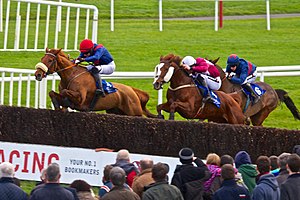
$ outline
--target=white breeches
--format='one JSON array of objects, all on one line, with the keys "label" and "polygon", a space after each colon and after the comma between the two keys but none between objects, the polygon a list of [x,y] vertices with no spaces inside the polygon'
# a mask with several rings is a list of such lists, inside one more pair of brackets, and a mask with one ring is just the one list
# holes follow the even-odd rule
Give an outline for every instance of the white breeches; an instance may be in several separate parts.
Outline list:
[{"label": "white breeches", "polygon": [[213,78],[213,77],[203,74],[200,74],[205,80],[209,89],[214,90],[219,90],[221,86],[222,82],[220,77]]},{"label": "white breeches", "polygon": [[95,66],[99,71],[99,74],[104,74],[108,75],[112,74],[115,70],[116,66],[114,61],[110,62],[109,64],[105,65],[101,65]]},{"label": "white breeches", "polygon": [[255,81],[257,77],[257,70],[256,70],[252,73],[254,74],[249,75],[242,84],[243,85],[247,83],[251,83],[255,82]]}]

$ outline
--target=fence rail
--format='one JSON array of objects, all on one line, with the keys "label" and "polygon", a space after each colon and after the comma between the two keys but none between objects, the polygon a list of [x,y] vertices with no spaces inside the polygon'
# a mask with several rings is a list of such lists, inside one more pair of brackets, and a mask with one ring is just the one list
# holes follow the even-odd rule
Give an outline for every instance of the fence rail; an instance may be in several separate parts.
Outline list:
[{"label": "fence rail", "polygon": [[[50,75],[41,82],[36,81],[34,76],[35,70],[22,69],[12,68],[0,68],[0,84],[1,82],[0,90],[0,105],[18,106],[40,108],[47,108],[48,91],[53,90],[57,90],[57,84],[60,78],[57,74]],[[281,66],[259,67],[258,70],[258,76],[260,77],[260,81],[264,81],[265,77],[292,76],[300,76],[300,65],[293,66]],[[103,79],[154,79],[154,72],[115,72],[111,75],[103,75]],[[163,90],[159,90],[157,100],[160,105],[163,101]],[[34,102],[31,101],[34,99]]]}]

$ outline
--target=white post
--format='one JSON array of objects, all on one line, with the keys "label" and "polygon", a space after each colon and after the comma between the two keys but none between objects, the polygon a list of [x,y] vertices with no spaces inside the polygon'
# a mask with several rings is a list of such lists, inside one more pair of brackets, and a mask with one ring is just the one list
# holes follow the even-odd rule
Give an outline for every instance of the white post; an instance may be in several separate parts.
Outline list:
[{"label": "white post", "polygon": [[20,2],[18,2],[17,6],[16,21],[15,34],[14,49],[19,49],[20,32],[21,17],[20,14]]},{"label": "white post", "polygon": [[30,16],[30,5],[32,4],[28,3],[27,4],[26,20],[25,31],[24,45],[24,49],[27,49],[28,41],[29,26]]},{"label": "white post", "polygon": [[43,79],[40,83],[40,97],[39,108],[46,108],[47,92],[47,79]]},{"label": "white post", "polygon": [[270,5],[269,0],[266,0],[266,7],[267,21],[267,30],[270,30]]},{"label": "white post", "polygon": [[111,31],[114,31],[114,0],[111,0]]},{"label": "white post", "polygon": [[162,31],[163,30],[162,23],[162,0],[159,0],[159,30]]},{"label": "white post", "polygon": [[264,72],[262,71],[260,75],[260,81],[263,82],[264,82]]},{"label": "white post", "polygon": [[218,31],[218,0],[215,0],[215,31]]},{"label": "white post", "polygon": [[163,89],[159,89],[161,90],[158,90],[158,105],[159,105],[163,103]]},{"label": "white post", "polygon": [[4,1],[0,0],[0,32],[3,32],[3,11],[2,13],[3,9],[3,2]]},{"label": "white post", "polygon": [[7,49],[8,32],[9,21],[10,11],[10,0],[8,0],[7,3],[6,18],[5,26],[4,41],[4,45],[3,49]]}]

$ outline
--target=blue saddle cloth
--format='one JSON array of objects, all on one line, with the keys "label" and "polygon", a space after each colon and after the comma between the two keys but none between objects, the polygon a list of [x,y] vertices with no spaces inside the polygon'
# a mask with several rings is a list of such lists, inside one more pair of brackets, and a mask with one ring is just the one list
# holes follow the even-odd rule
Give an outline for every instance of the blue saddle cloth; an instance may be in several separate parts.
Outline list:
[{"label": "blue saddle cloth", "polygon": [[220,108],[221,103],[219,98],[217,94],[211,90],[209,90],[208,92],[207,88],[199,84],[197,84],[196,83],[197,87],[204,89],[205,93],[204,95],[206,96],[207,95],[207,91],[208,93],[209,91],[212,98],[212,103],[218,108]]},{"label": "blue saddle cloth", "polygon": [[[254,91],[258,96],[261,96],[267,91],[263,89],[258,85],[254,83],[252,83],[250,84]],[[244,93],[247,95],[249,99],[253,102],[254,98],[251,94],[247,89],[243,88]]]},{"label": "blue saddle cloth", "polygon": [[108,94],[116,92],[117,90],[113,85],[111,82],[107,82],[106,80],[102,80],[102,84],[104,91]]}]

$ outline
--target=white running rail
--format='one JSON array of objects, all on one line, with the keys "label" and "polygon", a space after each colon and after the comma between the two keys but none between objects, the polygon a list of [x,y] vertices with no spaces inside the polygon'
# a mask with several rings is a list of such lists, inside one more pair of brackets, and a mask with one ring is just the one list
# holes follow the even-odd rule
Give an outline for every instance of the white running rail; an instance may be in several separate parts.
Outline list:
[{"label": "white running rail", "polygon": [[[0,105],[18,106],[19,107],[47,108],[47,101],[50,102],[50,98],[48,96],[48,92],[51,90],[57,91],[57,85],[60,78],[57,74],[47,76],[47,78],[40,82],[36,81],[34,76],[35,70],[20,69],[12,68],[0,68]],[[300,76],[300,65],[294,66],[280,66],[262,67],[258,67],[258,74],[260,78],[260,81],[264,81],[264,77],[275,77]],[[103,75],[103,79],[150,79],[149,82],[152,83],[154,76],[154,72],[115,72],[111,75]],[[163,90],[159,90],[157,100],[158,104],[161,104],[165,98],[163,96]]]},{"label": "white running rail", "polygon": [[[0,34],[1,38],[4,38],[2,48],[0,45],[0,51],[43,51],[49,46],[56,48],[63,47],[63,50],[78,50],[78,40],[89,38],[95,42],[97,42],[98,27],[98,10],[96,6],[92,5],[77,4],[42,0],[6,0],[6,13],[4,18],[3,15],[2,10],[5,6],[1,0],[0,1]],[[49,35],[51,34],[55,36],[54,41],[49,40]]]}]

